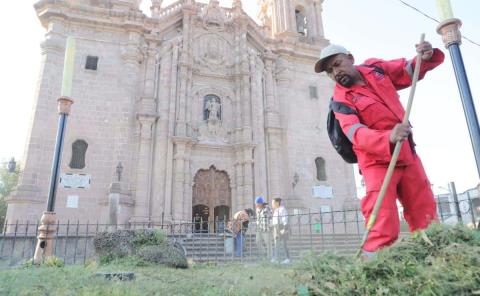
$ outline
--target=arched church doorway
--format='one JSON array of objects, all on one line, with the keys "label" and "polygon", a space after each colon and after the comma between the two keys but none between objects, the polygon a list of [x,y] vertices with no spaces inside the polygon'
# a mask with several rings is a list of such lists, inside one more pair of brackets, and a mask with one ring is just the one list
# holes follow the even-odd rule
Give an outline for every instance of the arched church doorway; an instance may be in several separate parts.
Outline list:
[{"label": "arched church doorway", "polygon": [[[230,179],[226,172],[217,170],[214,166],[207,170],[199,170],[196,174],[194,180],[192,202],[192,213],[194,221],[200,217],[206,217],[210,227],[207,226],[207,230],[221,232],[226,228],[226,222],[230,218],[231,204],[231,196]],[[204,213],[203,216],[199,212],[202,205]],[[198,229],[202,229],[203,225]]]}]

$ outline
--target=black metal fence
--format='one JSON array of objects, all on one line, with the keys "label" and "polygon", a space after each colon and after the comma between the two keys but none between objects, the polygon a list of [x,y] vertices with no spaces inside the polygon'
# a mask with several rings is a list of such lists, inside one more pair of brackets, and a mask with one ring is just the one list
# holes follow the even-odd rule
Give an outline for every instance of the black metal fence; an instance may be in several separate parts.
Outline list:
[{"label": "black metal fence", "polygon": [[[167,234],[169,238],[178,242],[184,247],[187,259],[196,262],[223,262],[257,260],[264,258],[268,260],[272,257],[273,241],[271,234],[266,234],[269,238],[269,246],[257,241],[257,228],[255,219],[250,220],[248,229],[243,235],[244,241],[240,253],[235,246],[234,234],[228,231],[225,220],[205,221],[199,220],[190,222],[180,221],[168,222],[156,222],[129,224],[115,224],[85,223],[68,221],[64,223],[59,221],[55,226],[53,251],[55,256],[60,258],[67,264],[84,264],[95,258],[93,239],[100,232],[124,229],[161,229]],[[289,215],[289,233],[288,246],[291,259],[302,257],[306,252],[316,252],[333,251],[340,254],[353,254],[359,246],[365,223],[363,216],[359,209],[338,211],[297,213]],[[38,223],[32,224],[6,221],[0,236],[0,267],[16,266],[32,258],[34,254],[38,232]],[[468,204],[445,202],[438,203],[438,217],[441,222],[450,224],[463,223],[476,228],[480,217],[478,210],[473,201],[469,199]],[[406,235],[409,227],[402,220],[401,227],[401,235]]]}]

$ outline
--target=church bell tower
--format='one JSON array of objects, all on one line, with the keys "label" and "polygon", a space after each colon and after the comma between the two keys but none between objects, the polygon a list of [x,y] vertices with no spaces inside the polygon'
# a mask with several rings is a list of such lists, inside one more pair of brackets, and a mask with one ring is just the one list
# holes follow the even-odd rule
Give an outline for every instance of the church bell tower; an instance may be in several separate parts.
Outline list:
[{"label": "church bell tower", "polygon": [[309,40],[315,42],[324,39],[324,35],[322,15],[322,6],[323,0],[258,0],[260,10],[258,14],[258,18],[263,25],[267,28],[273,38],[300,38],[304,40]]}]

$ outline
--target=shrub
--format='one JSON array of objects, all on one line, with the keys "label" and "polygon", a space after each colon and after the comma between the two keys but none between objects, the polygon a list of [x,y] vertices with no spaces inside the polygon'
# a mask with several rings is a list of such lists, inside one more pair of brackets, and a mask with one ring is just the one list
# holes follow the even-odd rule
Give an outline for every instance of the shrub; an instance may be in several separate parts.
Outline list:
[{"label": "shrub", "polygon": [[177,247],[173,244],[169,242],[167,242],[157,245],[146,245],[141,247],[138,251],[137,255],[141,258],[148,262],[157,263],[176,268],[187,268],[188,266],[187,260],[184,254],[182,249]]},{"label": "shrub", "polygon": [[166,235],[161,230],[118,230],[114,232],[106,232],[98,233],[93,242],[95,251],[99,258],[100,264],[108,264],[118,259],[135,258],[135,260],[144,264],[150,262],[156,263],[178,268],[187,268],[187,261],[182,246],[167,239]]}]

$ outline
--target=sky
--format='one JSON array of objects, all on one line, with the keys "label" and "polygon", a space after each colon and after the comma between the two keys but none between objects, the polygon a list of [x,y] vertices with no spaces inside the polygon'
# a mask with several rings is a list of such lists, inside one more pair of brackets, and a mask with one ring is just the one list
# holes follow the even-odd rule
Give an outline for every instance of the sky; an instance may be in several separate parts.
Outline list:
[{"label": "sky", "polygon": [[[459,192],[476,186],[479,180],[463,110],[450,58],[436,30],[436,23],[396,0],[325,0],[323,6],[323,16],[325,35],[332,43],[341,44],[350,50],[358,63],[372,57],[387,59],[405,57],[410,58],[415,56],[414,44],[418,42],[421,33],[426,33],[426,39],[446,53],[447,57],[444,64],[427,75],[426,79],[418,84],[411,117],[418,154],[420,155],[435,192],[444,192],[449,181],[454,181]],[[0,11],[0,31],[2,38],[0,53],[2,60],[0,68],[0,162],[5,162],[11,157],[22,160],[27,137],[40,67],[40,44],[44,37],[45,32],[37,18],[32,4],[37,1],[24,0],[20,1],[8,1]],[[461,33],[480,44],[480,1],[468,0],[451,0],[454,15],[463,21]],[[465,41],[461,48],[476,106],[480,106],[480,47]],[[437,19],[436,0],[415,1],[404,0]],[[255,19],[257,11],[257,0],[243,0],[243,8]],[[148,14],[149,0],[144,0],[141,7]],[[404,104],[408,96],[408,90],[400,92]],[[222,6],[231,6],[231,0],[220,0]],[[174,2],[166,0],[164,6]]]}]

